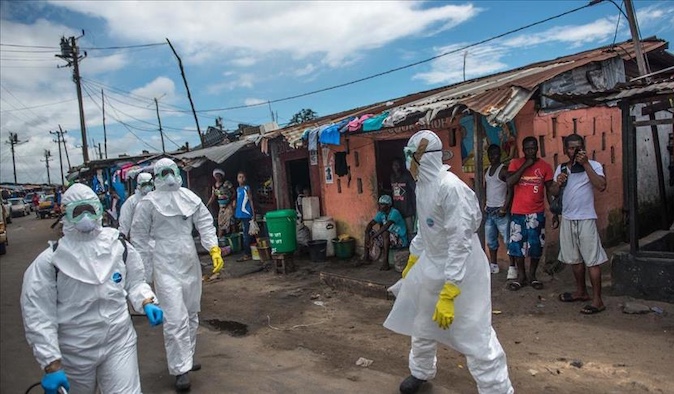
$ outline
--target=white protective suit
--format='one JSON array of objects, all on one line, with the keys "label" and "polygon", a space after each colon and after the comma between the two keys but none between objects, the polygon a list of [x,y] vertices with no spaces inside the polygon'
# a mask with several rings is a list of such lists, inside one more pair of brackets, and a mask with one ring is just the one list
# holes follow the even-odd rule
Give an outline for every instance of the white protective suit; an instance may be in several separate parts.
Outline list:
[{"label": "white protective suit", "polygon": [[[133,218],[135,213],[136,207],[143,197],[151,191],[151,188],[141,188],[141,184],[152,180],[152,175],[148,173],[140,173],[137,177],[137,184],[136,191],[132,196],[128,198],[122,206],[120,211],[119,222],[119,231],[128,239],[130,239]],[[146,282],[151,283],[153,274],[153,266],[144,261],[144,266]]]},{"label": "white protective suit", "polygon": [[[397,298],[384,326],[392,331],[412,337],[412,345],[409,357],[409,367],[413,377],[423,380],[432,379],[436,373],[436,354],[437,342],[447,345],[466,356],[468,368],[476,381],[480,394],[505,394],[514,392],[508,376],[506,357],[491,324],[491,281],[489,265],[476,232],[481,222],[481,214],[478,201],[473,191],[442,163],[442,143],[436,134],[428,130],[421,130],[410,139],[407,146],[418,146],[423,137],[429,141],[427,152],[420,157],[416,193],[419,230],[410,247],[410,253],[419,257],[418,262],[411,268],[406,277],[393,286],[392,291],[397,292]],[[447,281],[456,284],[462,292],[454,299],[455,318],[448,330],[442,330],[432,318],[440,292]]]},{"label": "white protective suit", "polygon": [[[95,229],[87,233],[76,230],[72,224],[65,220],[63,228],[64,236],[59,240],[55,252],[53,245],[41,253],[25,271],[23,283],[21,301],[26,337],[41,368],[60,358],[69,381],[72,393],[94,394],[97,387],[105,394],[115,393],[124,394],[141,392],[137,357],[136,336],[127,306],[127,297],[136,311],[142,311],[142,301],[155,296],[145,281],[141,257],[130,244],[126,244],[127,256],[125,263],[123,257],[125,248],[116,229],[102,227],[99,219]],[[87,186],[75,184],[64,193],[62,203],[66,205],[72,202],[91,199],[98,200],[96,194]]]},{"label": "white protective suit", "polygon": [[[180,187],[181,181],[179,175],[168,180],[158,177],[162,170],[169,167],[177,169],[176,165],[169,159],[163,158],[154,165],[155,177],[155,190],[143,198],[137,207],[132,225],[133,231],[132,242],[139,251],[144,262],[153,266],[154,272],[153,279],[158,298],[164,312],[164,340],[167,356],[169,374],[176,376],[189,372],[192,368],[196,345],[196,337],[202,289],[202,276],[201,267],[192,235],[193,225],[199,230],[202,246],[208,250],[218,245],[215,229],[212,216],[199,197],[188,189]],[[150,240],[155,240],[154,252],[150,247]]]},{"label": "white protective suit", "polygon": [[152,180],[151,174],[147,173],[139,173],[136,179],[137,186],[134,194],[125,201],[120,210],[119,223],[119,230],[128,240],[130,237],[131,226],[136,206],[140,201],[140,200],[152,190],[150,189],[145,189],[141,188],[141,184]]}]

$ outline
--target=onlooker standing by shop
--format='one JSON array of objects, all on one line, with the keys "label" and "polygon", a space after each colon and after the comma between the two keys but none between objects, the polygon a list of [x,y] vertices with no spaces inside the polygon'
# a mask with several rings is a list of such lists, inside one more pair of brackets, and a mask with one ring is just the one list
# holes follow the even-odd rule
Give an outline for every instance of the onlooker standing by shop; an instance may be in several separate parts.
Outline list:
[{"label": "onlooker standing by shop", "polygon": [[36,192],[35,192],[32,197],[32,201],[33,207],[37,217],[39,218],[39,207],[40,197],[40,193]]},{"label": "onlooker standing by shop", "polygon": [[392,162],[392,173],[390,177],[392,192],[393,208],[399,211],[405,220],[407,232],[407,239],[412,239],[414,231],[416,214],[416,195],[415,197],[416,183],[407,169],[406,171],[405,165],[403,160],[399,158],[395,158]]},{"label": "onlooker standing by shop", "polygon": [[[537,280],[536,273],[539,261],[542,256],[545,239],[545,203],[546,189],[549,198],[553,175],[553,171],[550,165],[538,157],[538,140],[534,137],[526,137],[522,143],[524,158],[513,159],[509,165],[507,182],[508,186],[513,188],[513,201],[511,211],[510,236],[508,248],[508,254],[514,258],[517,265],[518,275],[517,279],[509,282],[508,289],[515,291],[528,284],[538,290],[543,288],[543,283]],[[525,259],[528,255],[530,262],[528,276],[525,269]]]},{"label": "onlooker standing by shop", "polygon": [[[511,194],[506,181],[507,177],[507,169],[506,165],[501,163],[501,148],[497,145],[493,144],[488,147],[488,156],[490,164],[485,173],[486,194],[485,219],[485,225],[486,241],[489,251],[491,273],[495,274],[500,271],[497,261],[498,249],[499,247],[498,236],[500,234],[507,249],[510,237],[509,230],[510,216],[509,214]],[[511,255],[507,278],[508,280],[517,279],[517,270],[515,266],[514,258]]]},{"label": "onlooker standing by shop", "polygon": [[237,175],[237,181],[239,185],[236,191],[237,195],[235,209],[236,207],[235,215],[236,219],[240,220],[242,224],[244,256],[236,261],[246,261],[251,259],[251,251],[250,247],[251,241],[251,237],[249,233],[250,227],[250,221],[254,219],[255,215],[251,190],[247,184],[246,173],[240,170]]},{"label": "onlooker standing by shop", "polygon": [[[566,153],[570,161],[564,165],[560,165],[555,172],[555,181],[551,187],[551,191],[554,196],[559,195],[560,188],[564,187],[562,198],[562,216],[560,232],[560,251],[558,259],[564,263],[572,265],[576,284],[576,291],[572,293],[568,292],[560,294],[559,299],[564,302],[587,301],[593,301],[582,308],[580,312],[584,314],[597,314],[605,309],[601,296],[601,265],[608,260],[606,253],[602,246],[596,224],[597,216],[594,205],[594,197],[593,188],[603,192],[607,185],[602,165],[595,161],[588,159],[585,149],[583,138],[576,133],[567,137],[564,142]],[[585,275],[587,265],[593,292],[592,298],[588,294]],[[553,221],[553,226],[558,225]]]},{"label": "onlooker standing by shop", "polygon": [[229,181],[225,179],[225,173],[223,170],[216,168],[213,172],[213,176],[215,179],[215,184],[212,189],[212,194],[206,205],[208,208],[216,199],[218,204],[218,217],[217,221],[218,225],[218,237],[222,242],[222,237],[226,234],[231,233],[232,221],[234,214],[234,203],[235,205],[233,185]]}]

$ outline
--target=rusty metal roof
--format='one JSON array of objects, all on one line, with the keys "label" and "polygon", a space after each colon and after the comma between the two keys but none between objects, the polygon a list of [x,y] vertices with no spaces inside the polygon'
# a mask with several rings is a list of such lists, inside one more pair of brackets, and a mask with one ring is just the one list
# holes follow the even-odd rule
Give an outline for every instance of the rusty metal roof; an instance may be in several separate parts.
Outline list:
[{"label": "rusty metal roof", "polygon": [[[420,112],[430,112],[433,107],[436,113],[440,110],[449,109],[458,105],[462,105],[485,116],[491,123],[503,123],[513,119],[535,92],[539,85],[563,73],[593,62],[599,62],[615,57],[619,57],[625,60],[633,59],[635,55],[634,46],[631,40],[614,46],[606,46],[546,61],[535,63],[515,69],[467,81],[361,107],[322,117],[299,125],[295,125],[266,134],[262,138],[285,137],[291,146],[296,146],[305,130],[344,119],[368,113],[378,114],[385,110],[393,111],[403,109]],[[655,38],[642,40],[642,52],[664,51],[668,46],[668,42]]]},{"label": "rusty metal roof", "polygon": [[577,103],[589,105],[595,105],[639,97],[645,97],[659,95],[674,95],[674,78],[667,79],[648,83],[645,81],[641,81],[634,83],[622,84],[610,90],[599,92],[590,92],[582,94],[547,94],[546,96],[556,101]]}]

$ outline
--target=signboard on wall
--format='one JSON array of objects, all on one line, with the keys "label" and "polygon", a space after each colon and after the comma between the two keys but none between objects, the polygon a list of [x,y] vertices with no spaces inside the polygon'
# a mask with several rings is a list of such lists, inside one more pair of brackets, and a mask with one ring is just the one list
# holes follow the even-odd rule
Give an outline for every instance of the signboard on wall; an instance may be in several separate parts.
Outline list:
[{"label": "signboard on wall", "polygon": [[316,150],[311,150],[309,151],[310,161],[310,165],[318,165],[318,151]]},{"label": "signboard on wall", "polygon": [[334,182],[334,172],[332,164],[331,164],[325,167],[324,166],[325,183],[328,184],[333,184]]}]

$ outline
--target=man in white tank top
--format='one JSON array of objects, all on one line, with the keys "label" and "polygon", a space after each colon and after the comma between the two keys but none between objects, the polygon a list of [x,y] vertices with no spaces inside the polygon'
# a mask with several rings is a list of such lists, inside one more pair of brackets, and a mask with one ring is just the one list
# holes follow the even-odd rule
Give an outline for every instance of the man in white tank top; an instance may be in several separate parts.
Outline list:
[{"label": "man in white tank top", "polygon": [[[500,271],[497,261],[497,257],[499,245],[498,238],[499,232],[507,250],[509,238],[509,209],[512,193],[509,193],[506,181],[507,171],[507,166],[501,163],[501,148],[497,145],[493,144],[489,146],[487,151],[490,164],[485,173],[486,193],[485,222],[486,244],[489,250],[489,254],[491,271],[494,274]],[[515,279],[517,276],[517,271],[514,263],[514,259],[511,258],[507,279]]]}]

